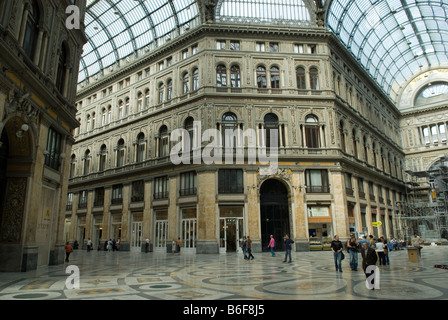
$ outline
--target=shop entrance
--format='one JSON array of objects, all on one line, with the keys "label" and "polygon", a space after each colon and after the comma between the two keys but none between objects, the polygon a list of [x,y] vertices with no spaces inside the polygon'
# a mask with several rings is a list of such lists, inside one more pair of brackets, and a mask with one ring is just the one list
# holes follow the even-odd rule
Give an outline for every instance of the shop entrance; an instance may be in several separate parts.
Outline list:
[{"label": "shop entrance", "polygon": [[243,206],[220,206],[220,253],[233,252],[241,252],[240,243],[244,234],[243,219]]},{"label": "shop entrance", "polygon": [[269,179],[263,183],[260,189],[260,201],[261,223],[261,233],[262,251],[269,251],[268,246],[270,239],[270,235],[273,235],[276,242],[276,250],[280,251],[284,250],[284,243],[283,239],[286,233],[293,237],[290,233],[289,207],[288,204],[288,191],[283,183],[274,179]]}]

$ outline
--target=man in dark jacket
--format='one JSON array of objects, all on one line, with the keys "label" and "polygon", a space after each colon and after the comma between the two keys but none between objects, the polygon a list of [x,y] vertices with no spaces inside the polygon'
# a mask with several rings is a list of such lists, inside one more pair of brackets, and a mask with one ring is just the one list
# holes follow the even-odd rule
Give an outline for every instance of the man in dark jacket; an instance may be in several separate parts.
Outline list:
[{"label": "man in dark jacket", "polygon": [[[372,274],[370,268],[367,270],[369,266],[375,266],[377,261],[377,255],[375,249],[372,248],[368,246],[367,242],[363,242],[363,248],[361,249],[362,263],[362,267],[366,276],[366,278],[368,278],[373,275]],[[372,283],[373,286],[375,277],[374,276],[371,285]],[[369,285],[369,289],[370,288],[374,289],[374,287]]]},{"label": "man in dark jacket", "polygon": [[289,262],[290,264],[292,260],[291,257],[291,251],[292,249],[291,244],[295,243],[294,242],[291,238],[290,240],[288,233],[285,237],[285,249],[286,249],[284,261],[282,262],[287,262],[287,258],[289,255]]}]

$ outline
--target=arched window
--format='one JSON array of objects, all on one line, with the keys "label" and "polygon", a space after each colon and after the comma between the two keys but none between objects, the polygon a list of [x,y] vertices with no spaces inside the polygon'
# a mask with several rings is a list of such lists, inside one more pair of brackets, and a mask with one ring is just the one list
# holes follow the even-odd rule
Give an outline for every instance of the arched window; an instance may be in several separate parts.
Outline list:
[{"label": "arched window", "polygon": [[103,108],[101,114],[101,124],[103,127],[106,123],[107,117],[107,112],[106,108]]},{"label": "arched window", "polygon": [[269,113],[265,115],[264,120],[264,127],[266,132],[265,137],[265,145],[267,148],[271,147],[271,136],[274,140],[274,134],[278,135],[277,136],[277,142],[276,147],[280,146],[280,138],[279,125],[279,121],[278,116],[272,113]]},{"label": "arched window", "polygon": [[197,69],[196,68],[193,72],[193,77],[192,90],[194,91],[199,89],[199,70]]},{"label": "arched window", "polygon": [[119,103],[119,115],[118,113],[119,119],[122,119],[124,115],[124,104],[122,100],[120,100]]},{"label": "arched window", "polygon": [[340,135],[341,150],[344,152],[346,152],[345,134],[344,131],[344,125],[343,121],[340,121],[339,133]]},{"label": "arched window", "polygon": [[94,111],[92,114],[91,126],[90,130],[94,130],[95,128],[96,113]]},{"label": "arched window", "polygon": [[230,70],[231,82],[231,87],[233,88],[237,88],[241,87],[241,80],[240,67],[236,65],[233,65]]},{"label": "arched window", "polygon": [[257,69],[257,84],[258,88],[267,88],[266,70],[266,68],[262,66],[259,66]]},{"label": "arched window", "polygon": [[369,160],[368,150],[367,139],[364,135],[363,140],[364,155],[364,159],[367,164]]},{"label": "arched window", "polygon": [[226,87],[227,85],[227,70],[225,65],[218,65],[216,69],[216,86],[219,87]]},{"label": "arched window", "polygon": [[270,72],[271,84],[271,88],[280,88],[280,71],[278,67],[271,67]]},{"label": "arched window", "polygon": [[306,89],[306,84],[305,69],[302,67],[298,67],[296,70],[297,88],[302,90]]},{"label": "arched window", "polygon": [[103,144],[100,149],[99,158],[99,171],[102,172],[106,169],[106,156],[107,152],[106,149],[106,145]]},{"label": "arched window", "polygon": [[306,146],[309,148],[320,148],[320,139],[319,126],[319,122],[317,117],[313,115],[308,115],[305,120],[305,128]]},{"label": "arched window", "polygon": [[86,132],[90,131],[91,117],[89,113],[86,118]]},{"label": "arched window", "polygon": [[158,90],[159,96],[159,103],[163,103],[164,101],[164,92],[165,88],[163,83],[160,83]]},{"label": "arched window", "polygon": [[124,141],[125,140],[121,139],[118,141],[117,148],[117,160],[116,165],[117,167],[121,167],[123,166],[125,161],[125,148]]},{"label": "arched window", "polygon": [[142,92],[138,92],[137,101],[137,112],[140,112],[142,110],[143,102],[143,96]]},{"label": "arched window", "polygon": [[171,100],[172,99],[173,87],[173,83],[171,79],[169,81],[168,79],[167,86],[167,100]]},{"label": "arched window", "polygon": [[319,73],[317,68],[313,67],[311,67],[309,72],[310,76],[310,88],[313,90],[318,90],[320,89],[319,82]]},{"label": "arched window", "polygon": [[186,72],[183,76],[182,80],[183,94],[184,94],[188,93],[189,89],[189,74],[187,73]]},{"label": "arched window", "polygon": [[68,54],[65,43],[63,43],[61,47],[61,51],[59,55],[56,82],[56,86],[58,90],[61,94],[63,94],[65,87],[64,89],[64,85],[66,74],[67,62]]},{"label": "arched window", "polygon": [[150,104],[150,91],[148,88],[145,92],[145,109],[148,109]]},{"label": "arched window", "polygon": [[159,157],[165,157],[169,155],[169,138],[168,129],[166,125],[163,125],[159,130]]},{"label": "arched window", "polygon": [[128,98],[126,98],[125,107],[125,112],[124,116],[127,117],[129,115],[130,109],[130,99]]},{"label": "arched window", "polygon": [[146,146],[145,137],[143,133],[139,133],[137,137],[136,152],[136,162],[139,163],[144,161],[145,159],[145,154]]},{"label": "arched window", "polygon": [[69,177],[72,178],[75,176],[76,164],[76,155],[74,154],[72,154],[70,161],[70,173]]},{"label": "arched window", "polygon": [[[185,139],[189,139],[189,143],[188,146],[190,152],[193,149],[194,145],[194,135],[193,137],[194,129],[194,120],[192,117],[188,117],[185,121],[184,124],[184,128],[188,133],[188,137],[185,137]],[[186,146],[186,144],[183,145]]]},{"label": "arched window", "polygon": [[90,150],[86,150],[85,154],[84,155],[84,164],[83,175],[88,175],[90,170],[90,161],[91,157],[90,154]]},{"label": "arched window", "polygon": [[[222,143],[227,147],[231,147],[231,146],[235,147],[237,144],[237,138],[234,134],[235,130],[238,129],[237,117],[234,113],[230,112],[227,112],[223,114],[222,119],[222,126],[221,131]],[[231,141],[230,138],[233,137]],[[226,136],[228,137],[226,140]]]},{"label": "arched window", "polygon": [[36,48],[39,30],[38,27],[39,26],[40,14],[38,6],[36,0],[31,0],[29,6],[24,34],[23,43],[23,47],[22,45],[24,51],[30,59],[33,59]]},{"label": "arched window", "polygon": [[354,154],[355,158],[358,158],[358,149],[357,144],[356,131],[357,130],[353,129],[352,134],[353,151],[353,156]]},{"label": "arched window", "polygon": [[108,108],[108,110],[107,123],[111,123],[112,117],[112,106],[109,105]]}]

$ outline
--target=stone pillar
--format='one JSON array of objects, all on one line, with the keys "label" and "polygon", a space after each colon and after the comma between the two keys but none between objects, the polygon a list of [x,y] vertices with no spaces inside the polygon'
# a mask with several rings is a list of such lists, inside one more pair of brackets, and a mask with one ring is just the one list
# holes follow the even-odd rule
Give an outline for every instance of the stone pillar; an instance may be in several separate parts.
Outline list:
[{"label": "stone pillar", "polygon": [[109,240],[110,236],[109,226],[110,216],[111,195],[112,191],[112,187],[110,186],[105,186],[104,195],[104,208],[102,226],[103,229],[102,234],[101,244],[105,242],[103,241]]},{"label": "stone pillar", "polygon": [[130,251],[130,240],[131,232],[130,223],[131,223],[129,206],[130,208],[131,190],[131,184],[129,183],[123,185],[123,195],[121,225],[120,250],[125,251]]},{"label": "stone pillar", "polygon": [[[152,180],[147,180],[149,181],[145,181],[144,203],[143,214],[143,242],[147,238],[151,240],[151,236],[153,231],[152,218],[151,202],[152,196],[151,198],[152,192]],[[144,242],[143,244],[144,247]]]},{"label": "stone pillar", "polygon": [[306,191],[304,187],[305,183],[304,178],[304,172],[305,171],[301,170],[296,173],[292,175],[291,183],[295,187],[291,198],[294,217],[293,221],[295,225],[293,226],[294,233],[295,251],[300,252],[309,251],[308,226],[307,214],[307,210],[305,201],[305,197]]},{"label": "stone pillar", "polygon": [[334,235],[338,235],[340,239],[343,243],[349,238],[349,226],[347,205],[345,193],[345,187],[344,176],[341,171],[331,171],[330,172],[332,188],[332,193],[334,197],[333,204],[333,212],[332,216],[334,231]]},{"label": "stone pillar", "polygon": [[245,235],[250,237],[252,241],[252,252],[262,252],[261,243],[261,237],[260,230],[261,232],[260,217],[260,197],[258,188],[254,188],[251,186],[257,186],[258,184],[256,171],[247,171],[247,184],[249,187],[247,191],[247,204],[246,225],[247,227]]},{"label": "stone pillar", "polygon": [[198,220],[197,253],[219,253],[218,228],[218,217],[216,201],[216,184],[215,180],[216,174],[216,170],[207,170],[207,168],[197,172],[198,190],[198,210],[197,214]]}]

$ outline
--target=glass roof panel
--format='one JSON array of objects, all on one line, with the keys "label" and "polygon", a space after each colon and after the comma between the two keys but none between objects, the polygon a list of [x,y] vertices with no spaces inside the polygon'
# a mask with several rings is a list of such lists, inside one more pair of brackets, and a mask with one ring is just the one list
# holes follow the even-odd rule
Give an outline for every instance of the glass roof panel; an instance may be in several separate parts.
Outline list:
[{"label": "glass roof panel", "polygon": [[224,22],[242,22],[264,24],[278,23],[292,25],[306,25],[310,24],[311,19],[309,10],[302,0],[220,0],[216,8],[216,20]]},{"label": "glass roof panel", "polygon": [[85,18],[86,35],[89,40],[84,46],[80,64],[78,83],[125,58],[133,54],[138,55],[145,51],[139,49],[148,48],[152,44],[157,44],[159,39],[169,33],[187,24],[192,27],[191,23],[199,19],[199,10],[196,0],[87,0],[87,6]]},{"label": "glass roof panel", "polygon": [[329,3],[327,18],[327,25],[346,46],[383,88],[385,92],[393,99],[402,86],[411,78],[428,68],[447,66],[448,46],[448,24],[447,20],[448,8],[448,0],[355,0],[334,0]]}]

